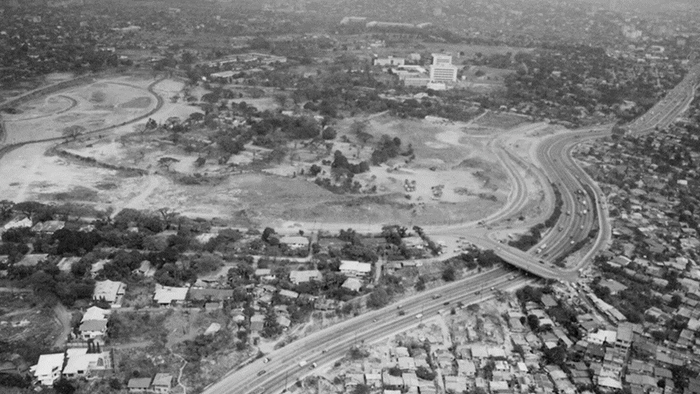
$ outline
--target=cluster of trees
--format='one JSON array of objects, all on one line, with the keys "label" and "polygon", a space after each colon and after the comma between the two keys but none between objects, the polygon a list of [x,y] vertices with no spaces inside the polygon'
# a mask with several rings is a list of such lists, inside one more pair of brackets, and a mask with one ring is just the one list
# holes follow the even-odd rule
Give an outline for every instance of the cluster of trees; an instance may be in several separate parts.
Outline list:
[{"label": "cluster of trees", "polygon": [[468,121],[474,118],[481,110],[473,107],[471,103],[457,99],[443,100],[425,98],[419,101],[415,99],[409,99],[402,101],[391,101],[387,100],[387,105],[391,114],[402,118],[417,118],[421,119],[427,116],[434,116],[456,121]]},{"label": "cluster of trees", "polygon": [[493,250],[483,250],[476,248],[472,248],[471,250],[464,252],[458,256],[446,261],[451,264],[464,267],[468,269],[474,269],[478,267],[487,269],[492,267],[497,264],[500,264],[504,262],[499,256],[497,256]]},{"label": "cluster of trees", "polygon": [[382,135],[382,136],[373,152],[372,151],[371,160],[373,165],[378,165],[398,156],[400,154],[405,156],[409,156],[413,155],[413,150],[410,144],[406,152],[401,153],[401,140],[397,137],[392,138],[387,135]]},{"label": "cluster of trees", "polygon": [[193,339],[183,341],[177,345],[177,352],[183,356],[188,363],[199,363],[201,360],[214,354],[228,348],[233,338],[232,332],[226,329],[222,329],[215,333],[210,335],[200,334]]},{"label": "cluster of trees", "polygon": [[362,161],[356,164],[350,163],[340,150],[336,150],[334,153],[334,159],[331,164],[331,168],[335,171],[341,173],[358,174],[363,173],[369,171],[370,167],[368,161]]},{"label": "cluster of trees", "polygon": [[[539,50],[532,53],[518,53],[510,60],[508,55],[497,55],[476,59],[478,63],[505,68],[515,69],[516,73],[509,75],[506,79],[507,91],[505,97],[508,107],[517,107],[526,104],[534,105],[533,114],[562,120],[575,124],[580,124],[583,117],[599,111],[605,115],[613,115],[625,120],[630,120],[651,107],[667,87],[658,87],[655,71],[650,67],[634,63],[630,60],[617,58],[608,56],[603,48],[584,45],[562,45],[555,48]],[[671,70],[667,74],[671,79],[667,82],[672,85],[678,82],[679,75]],[[629,109],[620,109],[625,100],[634,101],[638,105]],[[636,78],[622,79],[627,77],[628,70],[634,70]]]},{"label": "cluster of trees", "polygon": [[262,112],[262,120],[252,125],[251,129],[256,136],[266,136],[278,131],[283,135],[290,139],[311,139],[319,137],[321,128],[319,124],[314,118],[306,116],[302,117],[292,117],[267,111]]}]

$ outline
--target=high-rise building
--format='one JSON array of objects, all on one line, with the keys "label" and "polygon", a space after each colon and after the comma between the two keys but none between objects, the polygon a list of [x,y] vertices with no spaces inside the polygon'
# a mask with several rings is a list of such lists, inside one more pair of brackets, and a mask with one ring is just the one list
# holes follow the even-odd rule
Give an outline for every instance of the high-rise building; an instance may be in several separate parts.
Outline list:
[{"label": "high-rise building", "polygon": [[458,68],[452,64],[452,55],[433,54],[433,61],[430,67],[430,80],[434,82],[455,82],[457,78],[457,74]]}]

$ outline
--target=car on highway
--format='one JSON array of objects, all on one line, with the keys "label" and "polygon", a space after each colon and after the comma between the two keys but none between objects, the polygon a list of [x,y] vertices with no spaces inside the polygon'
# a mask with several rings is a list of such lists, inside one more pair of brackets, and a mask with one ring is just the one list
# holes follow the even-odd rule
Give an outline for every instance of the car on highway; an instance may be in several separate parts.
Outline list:
[{"label": "car on highway", "polygon": [[437,299],[443,296],[440,294],[435,294],[437,295],[433,295],[432,298],[433,299]]},{"label": "car on highway", "polygon": [[267,371],[266,370],[262,370],[258,372],[257,376],[261,376],[265,374],[266,374]]},{"label": "car on highway", "polygon": [[420,314],[415,315],[416,319],[418,319],[422,318],[423,314],[422,313],[418,313]]},{"label": "car on highway", "polygon": [[269,357],[265,357],[263,360],[263,363],[268,363],[271,359]]},{"label": "car on highway", "polygon": [[401,310],[398,312],[399,317],[400,316],[401,316],[405,315],[405,311]]},{"label": "car on highway", "polygon": [[445,305],[449,305],[450,303],[450,301],[446,301],[442,304]]}]

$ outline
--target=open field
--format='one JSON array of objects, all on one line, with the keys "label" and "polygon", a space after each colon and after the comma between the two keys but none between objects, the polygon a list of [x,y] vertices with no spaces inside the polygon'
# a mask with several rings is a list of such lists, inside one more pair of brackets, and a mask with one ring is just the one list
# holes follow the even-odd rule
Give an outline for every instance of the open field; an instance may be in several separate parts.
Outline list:
[{"label": "open field", "polygon": [[127,119],[134,118],[147,113],[156,107],[157,101],[156,97],[145,89],[151,81],[122,77],[103,80],[84,86],[79,86],[51,94],[47,96],[24,103],[15,108],[19,113],[4,115],[7,135],[5,143],[13,144],[36,140],[60,137],[64,135],[64,130],[72,126],[78,127],[85,132],[121,124]]},{"label": "open field", "polygon": [[[511,190],[508,177],[495,154],[492,141],[520,124],[523,119],[505,115],[488,115],[472,123],[452,122],[439,119],[397,119],[383,113],[367,117],[346,118],[333,125],[339,134],[330,147],[303,141],[289,143],[287,156],[279,162],[260,165],[260,159],[270,151],[250,145],[223,164],[209,156],[203,166],[194,164],[201,153],[188,151],[180,144],[171,143],[167,132],[139,132],[145,120],[112,129],[104,135],[92,134],[60,145],[61,155],[50,149],[54,142],[28,145],[6,153],[0,166],[0,198],[18,201],[31,199],[59,203],[71,201],[103,209],[155,209],[169,207],[182,214],[195,217],[228,219],[238,226],[283,225],[291,223],[337,224],[358,227],[391,222],[407,225],[455,224],[485,217],[505,204]],[[23,104],[8,122],[9,142],[60,136],[66,126],[79,126],[89,131],[137,118],[154,109],[159,95],[164,104],[151,117],[160,123],[174,117],[183,120],[200,109],[184,102],[186,94],[199,96],[207,91],[185,92],[183,82],[167,79],[153,84],[153,79],[121,76],[106,79],[61,91]],[[338,149],[353,163],[369,159],[382,135],[401,140],[402,150],[412,149],[415,157],[398,156],[353,178],[361,185],[360,194],[335,194],[315,184],[314,177],[305,176],[313,163],[323,168],[320,177],[331,177],[330,162]],[[363,121],[372,139],[361,144],[351,130],[355,121]],[[271,91],[253,102],[267,109],[279,108]],[[186,134],[187,138],[205,141],[210,137],[197,131]],[[164,167],[160,161],[165,156],[176,160]]]},{"label": "open field", "polygon": [[43,347],[48,348],[52,346],[55,339],[61,332],[61,327],[51,308],[36,306],[33,296],[23,293],[0,292],[0,337],[5,341],[11,342],[30,343],[39,348]]}]

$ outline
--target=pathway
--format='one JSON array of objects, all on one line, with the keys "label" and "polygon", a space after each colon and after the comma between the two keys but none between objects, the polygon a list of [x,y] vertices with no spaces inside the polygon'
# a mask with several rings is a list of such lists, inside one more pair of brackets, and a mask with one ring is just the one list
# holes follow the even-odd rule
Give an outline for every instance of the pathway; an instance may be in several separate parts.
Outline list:
[{"label": "pathway", "polygon": [[53,308],[55,314],[58,320],[62,327],[62,331],[56,339],[54,343],[53,347],[61,349],[65,346],[66,342],[71,331],[71,323],[72,317],[71,313],[67,310],[63,304],[59,303]]}]

